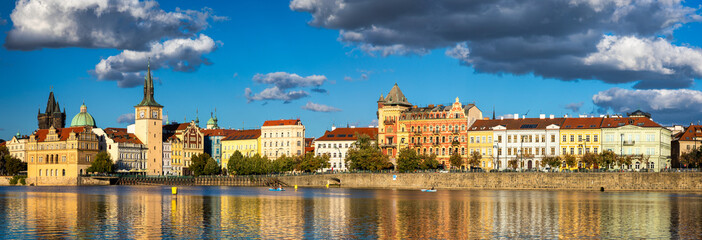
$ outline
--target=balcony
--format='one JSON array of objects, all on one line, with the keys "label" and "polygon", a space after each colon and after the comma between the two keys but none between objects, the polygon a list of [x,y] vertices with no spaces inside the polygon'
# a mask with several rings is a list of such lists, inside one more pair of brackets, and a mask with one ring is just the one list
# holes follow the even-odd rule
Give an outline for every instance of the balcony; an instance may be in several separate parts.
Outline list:
[{"label": "balcony", "polygon": [[453,130],[451,133],[454,135],[457,135],[461,133],[457,130]]},{"label": "balcony", "polygon": [[440,131],[436,130],[432,131],[432,134],[435,135],[439,135],[440,133]]},{"label": "balcony", "polygon": [[635,145],[636,142],[634,141],[624,141],[623,140],[622,145],[627,146],[631,146]]},{"label": "balcony", "polygon": [[398,147],[393,143],[389,143],[391,144],[380,144],[379,146],[382,148],[394,148]]},{"label": "balcony", "polygon": [[422,133],[422,131],[415,131],[414,134],[416,136],[420,136]]},{"label": "balcony", "polygon": [[385,120],[384,123],[386,125],[393,125],[395,124],[395,120]]}]

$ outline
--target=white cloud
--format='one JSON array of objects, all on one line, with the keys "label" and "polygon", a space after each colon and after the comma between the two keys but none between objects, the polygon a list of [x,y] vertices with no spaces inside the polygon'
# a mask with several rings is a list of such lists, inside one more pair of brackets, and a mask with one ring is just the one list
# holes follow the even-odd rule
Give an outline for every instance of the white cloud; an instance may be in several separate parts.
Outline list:
[{"label": "white cloud", "polygon": [[176,39],[168,40],[162,43],[153,43],[148,51],[139,51],[125,50],[120,54],[103,59],[97,64],[91,73],[96,76],[98,80],[109,80],[118,81],[118,86],[123,87],[130,87],[139,86],[143,81],[148,59],[150,58],[152,71],[162,68],[170,68],[174,71],[185,72],[191,72],[196,70],[203,64],[208,65],[212,63],[202,55],[213,52],[217,47],[214,40],[204,34],[200,34],[198,38],[192,39]]},{"label": "white cloud", "polygon": [[123,114],[118,117],[116,121],[120,124],[133,124],[135,121],[135,114],[133,113],[126,113],[128,114]]},{"label": "white cloud", "polygon": [[592,98],[593,103],[599,107],[604,111],[611,110],[616,113],[625,113],[634,111],[639,109],[646,112],[650,112],[653,118],[664,123],[682,123],[693,122],[702,119],[702,92],[696,90],[684,89],[678,89],[674,90],[668,89],[642,90],[632,90],[616,88],[612,88],[595,94]]},{"label": "white cloud", "polygon": [[301,107],[303,109],[316,112],[336,112],[341,111],[341,109],[333,107],[327,105],[319,104],[311,102],[307,102],[307,104]]},{"label": "white cloud", "polygon": [[274,87],[267,88],[260,92],[261,93],[252,94],[252,90],[249,88],[245,88],[245,96],[248,102],[256,101],[277,100],[282,101],[285,103],[289,103],[294,100],[309,96],[307,92],[301,90],[299,91],[291,91],[285,92],[280,90],[277,86],[272,86]]},{"label": "white cloud", "polygon": [[273,85],[281,89],[286,89],[300,87],[316,87],[320,86],[326,82],[327,80],[326,76],[320,75],[311,75],[306,77],[302,77],[297,74],[293,73],[281,72],[275,72],[273,73],[261,74],[257,74],[253,77],[253,81],[258,83],[267,84]]},{"label": "white cloud", "polygon": [[280,72],[272,72],[274,73],[260,74],[256,74],[252,79],[254,82],[273,86],[264,89],[259,93],[253,94],[252,88],[245,88],[245,96],[248,102],[256,101],[275,100],[283,101],[285,103],[289,103],[294,100],[309,96],[309,93],[303,90],[292,91],[288,89],[299,88],[310,88],[310,91],[320,93],[327,93],[327,90],[320,88],[324,83],[328,81],[327,77],[323,75],[312,75],[304,77],[294,73]]},{"label": "white cloud", "polygon": [[79,47],[90,48],[113,48],[118,49],[145,50],[149,48],[153,42],[160,41],[165,38],[185,38],[205,29],[209,26],[207,20],[214,17],[211,9],[207,8],[200,11],[178,9],[174,12],[167,12],[161,9],[156,1],[124,0],[120,1],[92,0],[68,1],[62,0],[19,0],[10,16],[14,27],[8,32],[5,45],[8,49],[19,50],[31,50],[43,48]]}]

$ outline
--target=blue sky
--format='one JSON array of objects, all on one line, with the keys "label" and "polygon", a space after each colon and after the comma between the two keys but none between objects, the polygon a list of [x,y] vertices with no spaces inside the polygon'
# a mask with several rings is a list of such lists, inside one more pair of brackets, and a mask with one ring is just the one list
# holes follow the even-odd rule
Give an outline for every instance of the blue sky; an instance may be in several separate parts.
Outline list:
[{"label": "blue sky", "polygon": [[[18,131],[26,135],[35,130],[37,108],[43,111],[51,86],[62,107],[66,108],[68,125],[84,100],[99,127],[125,127],[127,123],[117,121],[120,116],[131,113],[143,95],[140,80],[146,63],[138,58],[111,62],[111,73],[125,74],[121,84],[96,70],[96,64],[125,51],[148,51],[141,55],[157,54],[153,49],[148,53],[149,46],[176,39],[211,40],[215,43],[200,52],[192,51],[152,58],[153,74],[158,80],[155,89],[156,100],[165,107],[171,121],[193,120],[197,108],[202,127],[216,107],[220,126],[230,128],[257,128],[267,119],[300,118],[307,127],[307,135],[317,137],[332,125],[369,125],[376,117],[376,102],[380,94],[385,94],[397,82],[411,103],[419,105],[451,103],[457,96],[465,103],[475,102],[485,116],[490,116],[494,105],[497,115],[528,112],[531,118],[541,113],[558,115],[616,113],[639,108],[652,112],[654,120],[665,124],[697,122],[702,116],[702,93],[696,81],[702,75],[700,7],[688,2],[674,3],[670,6],[652,6],[635,2],[628,5],[564,5],[575,14],[582,12],[596,13],[592,22],[574,26],[559,26],[553,9],[535,7],[529,11],[544,12],[538,20],[547,30],[530,25],[507,29],[519,22],[536,22],[517,13],[493,16],[491,11],[477,12],[473,8],[488,9],[498,7],[520,9],[512,0],[496,1],[495,6],[422,6],[445,12],[441,15],[411,9],[413,4],[422,5],[421,1],[382,1],[387,7],[347,1],[339,8],[341,1],[160,1],[156,7],[134,0],[128,6],[152,11],[156,14],[180,13],[192,17],[174,24],[178,30],[159,29],[133,30],[110,24],[131,24],[107,6],[100,21],[85,21],[77,7],[56,10],[51,14],[34,14],[28,6],[39,3],[61,9],[62,1],[0,1],[0,69],[1,74],[0,103],[3,115],[0,119],[0,139],[8,140]],[[42,22],[54,29],[66,19],[76,20],[79,27],[132,36],[117,42],[93,38],[72,41],[69,34],[34,34],[24,24]],[[256,94],[275,86],[285,94],[303,91],[302,96],[283,99],[278,96],[256,98]],[[642,9],[640,13],[630,12],[609,25],[601,23],[621,13],[623,9]],[[597,49],[608,41],[611,51]],[[669,16],[641,18],[664,12]],[[191,68],[179,69],[179,63],[190,64]],[[90,3],[85,8],[98,12]],[[110,22],[109,16],[122,21]],[[456,16],[448,20],[443,16]]]}]

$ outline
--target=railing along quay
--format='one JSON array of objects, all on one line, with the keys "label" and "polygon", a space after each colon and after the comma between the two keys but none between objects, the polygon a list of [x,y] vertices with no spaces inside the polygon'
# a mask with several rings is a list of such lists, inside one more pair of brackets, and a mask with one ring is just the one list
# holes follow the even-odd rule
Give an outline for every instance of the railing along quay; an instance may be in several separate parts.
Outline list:
[{"label": "railing along quay", "polygon": [[151,176],[121,176],[117,181],[116,185],[168,185],[191,186],[276,186],[281,185],[286,186],[284,182],[279,181],[277,177],[263,176],[211,176],[189,177],[173,177]]}]

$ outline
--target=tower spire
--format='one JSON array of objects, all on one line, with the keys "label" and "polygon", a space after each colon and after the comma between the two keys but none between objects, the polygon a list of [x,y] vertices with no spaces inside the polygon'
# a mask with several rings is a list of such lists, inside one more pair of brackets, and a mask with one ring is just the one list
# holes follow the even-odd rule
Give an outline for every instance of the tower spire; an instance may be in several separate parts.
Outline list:
[{"label": "tower spire", "polygon": [[145,77],[144,84],[144,96],[142,101],[136,106],[146,106],[163,107],[155,101],[154,96],[154,89],[153,80],[150,69],[150,58],[149,56],[147,63],[147,73]]}]

